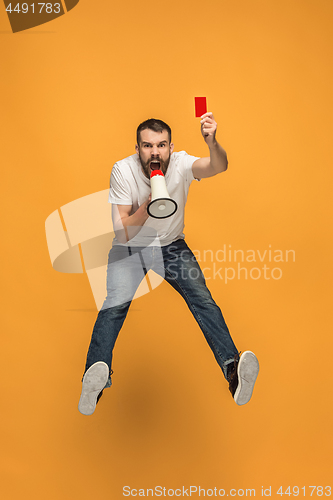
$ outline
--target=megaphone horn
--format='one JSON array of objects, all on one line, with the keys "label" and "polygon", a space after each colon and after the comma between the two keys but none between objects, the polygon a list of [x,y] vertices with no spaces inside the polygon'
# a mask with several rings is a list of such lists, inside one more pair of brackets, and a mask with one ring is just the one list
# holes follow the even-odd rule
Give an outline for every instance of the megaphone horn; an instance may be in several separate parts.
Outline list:
[{"label": "megaphone horn", "polygon": [[152,170],[150,178],[151,185],[152,199],[147,208],[148,214],[152,217],[159,219],[166,218],[172,216],[176,212],[177,208],[177,204],[174,200],[170,198],[167,189],[164,175],[162,171],[155,169],[157,170]]}]

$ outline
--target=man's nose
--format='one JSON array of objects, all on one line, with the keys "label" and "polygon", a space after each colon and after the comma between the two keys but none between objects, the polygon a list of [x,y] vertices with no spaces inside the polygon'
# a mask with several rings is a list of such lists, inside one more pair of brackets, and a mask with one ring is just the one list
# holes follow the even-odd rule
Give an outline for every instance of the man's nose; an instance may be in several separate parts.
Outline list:
[{"label": "man's nose", "polygon": [[153,146],[151,153],[151,156],[154,157],[159,157],[159,152],[157,146]]}]

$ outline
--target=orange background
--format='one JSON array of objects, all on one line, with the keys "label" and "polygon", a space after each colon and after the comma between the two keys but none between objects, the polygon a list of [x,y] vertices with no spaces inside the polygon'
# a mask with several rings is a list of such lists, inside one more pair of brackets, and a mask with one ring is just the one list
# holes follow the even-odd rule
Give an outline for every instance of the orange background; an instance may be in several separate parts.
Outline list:
[{"label": "orange background", "polygon": [[[331,284],[332,280],[331,252],[332,116],[332,2],[327,0],[246,0],[114,2],[82,0],[70,13],[35,29],[12,35],[4,7],[0,9],[1,104],[2,238],[1,441],[2,499],[66,500],[98,498],[121,499],[123,485],[138,488],[197,486],[204,488],[256,488],[259,497],[262,488],[272,486],[272,499],[280,486],[330,485],[332,460]],[[200,331],[182,299],[165,283],[134,302],[115,349],[113,386],[104,395],[93,417],[83,417],[77,410],[86,353],[97,312],[86,275],[59,274],[51,268],[43,225],[49,214],[66,203],[108,187],[112,163],[134,152],[136,124],[154,115],[172,126],[175,149],[204,157],[207,152],[194,111],[194,96],[206,96],[218,123],[218,139],[228,152],[229,171],[191,186],[186,212],[186,239],[192,250],[217,250],[229,245],[234,249],[295,249],[296,261],[278,264],[284,272],[281,280],[209,280],[208,285],[221,308],[239,350],[253,350],[259,358],[260,372],[252,401],[242,408],[233,403],[228,387]]]}]

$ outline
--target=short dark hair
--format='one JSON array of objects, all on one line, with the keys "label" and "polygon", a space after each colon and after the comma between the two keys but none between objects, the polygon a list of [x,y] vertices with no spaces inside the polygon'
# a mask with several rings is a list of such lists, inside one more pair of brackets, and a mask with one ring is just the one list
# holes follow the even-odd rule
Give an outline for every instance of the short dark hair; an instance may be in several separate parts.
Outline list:
[{"label": "short dark hair", "polygon": [[137,143],[139,146],[140,140],[140,135],[141,131],[147,129],[151,130],[155,132],[162,132],[163,130],[167,130],[169,138],[169,142],[171,143],[171,128],[164,122],[161,120],[152,118],[143,122],[138,126],[137,131]]}]

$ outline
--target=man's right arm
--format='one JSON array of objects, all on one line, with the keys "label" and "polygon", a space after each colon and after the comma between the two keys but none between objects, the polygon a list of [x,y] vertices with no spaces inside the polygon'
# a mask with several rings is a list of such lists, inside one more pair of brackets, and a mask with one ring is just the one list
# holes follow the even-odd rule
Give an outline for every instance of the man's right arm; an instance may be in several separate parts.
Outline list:
[{"label": "man's right arm", "polygon": [[118,241],[124,244],[133,238],[139,232],[141,228],[149,217],[149,215],[147,211],[147,207],[151,200],[151,194],[148,199],[143,203],[139,207],[131,216],[132,205],[112,205],[112,217],[114,230]]}]

